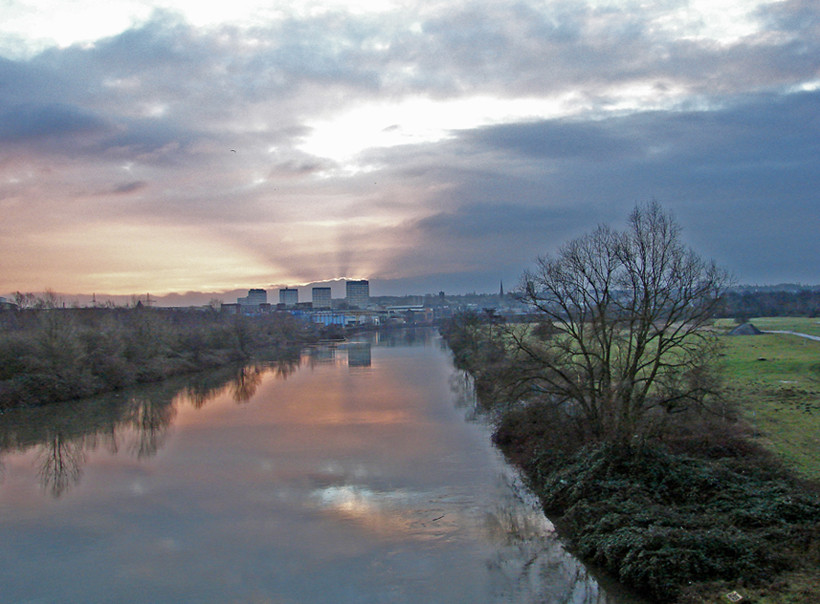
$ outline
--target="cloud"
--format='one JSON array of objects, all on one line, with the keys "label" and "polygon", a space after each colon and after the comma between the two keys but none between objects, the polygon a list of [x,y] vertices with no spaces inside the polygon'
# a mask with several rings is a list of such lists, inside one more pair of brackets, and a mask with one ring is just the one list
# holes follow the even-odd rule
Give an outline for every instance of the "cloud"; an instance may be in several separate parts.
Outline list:
[{"label": "cloud", "polygon": [[[739,2],[702,14],[684,1],[611,3],[551,1],[400,3],[358,13],[336,5],[312,12],[292,7],[265,19],[200,23],[184,15],[161,10],[108,37],[41,51],[26,58],[0,59],[0,244],[26,261],[0,256],[1,289],[26,289],[26,281],[70,291],[71,265],[85,284],[102,274],[99,291],[125,274],[129,285],[158,273],[151,237],[180,228],[200,256],[212,241],[222,273],[200,272],[211,289],[242,287],[255,274],[259,285],[368,275],[420,285],[425,274],[495,291],[499,276],[511,282],[529,260],[601,222],[622,221],[634,203],[655,197],[678,215],[691,242],[747,279],[816,280],[817,252],[811,228],[818,187],[818,71],[820,12],[812,1],[792,0],[776,3]],[[195,288],[178,257],[162,287]],[[112,254],[107,232],[127,233],[128,252]],[[140,272],[140,255],[152,257],[151,271]],[[198,257],[190,265],[201,272],[208,261]],[[103,239],[83,237],[86,226]],[[61,254],[60,271],[48,258]],[[122,266],[99,260],[104,253]]]},{"label": "cloud", "polygon": [[128,194],[140,191],[146,188],[149,184],[144,181],[130,181],[132,182],[123,183],[119,185],[115,186],[112,192],[115,194]]},{"label": "cloud", "polygon": [[0,113],[0,142],[7,143],[18,143],[26,141],[39,141],[43,139],[63,139],[70,136],[84,136],[101,132],[106,129],[104,121],[86,111],[79,108],[55,103],[46,105],[19,105],[6,110]]},{"label": "cloud", "polygon": [[[782,274],[809,281],[816,278],[815,268],[820,253],[813,241],[811,222],[804,219],[817,214],[814,190],[820,190],[820,122],[816,117],[820,108],[820,92],[807,92],[788,95],[753,95],[719,111],[641,113],[588,123],[561,120],[491,127],[461,133],[455,148],[485,148],[483,171],[477,167],[450,195],[465,201],[456,212],[425,225],[444,230],[440,238],[467,236],[473,233],[487,237],[494,223],[499,234],[514,226],[506,244],[520,250],[528,245],[527,231],[553,223],[555,212],[562,217],[561,230],[568,234],[598,222],[621,221],[635,202],[656,198],[674,210],[687,229],[687,237],[708,255],[726,259],[742,276]],[[499,174],[494,167],[512,164],[529,167],[525,176]],[[556,233],[547,228],[541,245],[546,249],[555,248]]]},{"label": "cloud", "polygon": [[586,161],[604,161],[615,157],[626,158],[640,152],[639,144],[629,132],[615,131],[605,122],[582,122],[567,120],[551,120],[526,123],[506,124],[465,133],[465,138],[471,138],[478,143],[492,147],[505,149],[518,154],[543,160],[563,160],[582,159]]}]

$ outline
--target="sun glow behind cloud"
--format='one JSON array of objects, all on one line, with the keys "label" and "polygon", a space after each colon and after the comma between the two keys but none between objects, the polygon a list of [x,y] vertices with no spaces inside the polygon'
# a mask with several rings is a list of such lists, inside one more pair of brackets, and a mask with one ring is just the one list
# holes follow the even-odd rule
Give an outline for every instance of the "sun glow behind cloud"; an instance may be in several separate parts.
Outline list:
[{"label": "sun glow behind cloud", "polygon": [[[720,192],[723,200],[766,194],[766,185],[756,181],[764,154],[767,166],[807,166],[803,130],[778,123],[780,99],[818,91],[811,3],[806,0],[667,0],[612,0],[353,2],[346,0],[272,3],[252,0],[221,4],[182,1],[115,0],[107,4],[27,0],[6,2],[0,32],[0,76],[10,83],[0,90],[0,273],[9,289],[42,287],[123,291],[159,291],[308,282],[345,276],[417,277],[433,271],[456,274],[492,270],[496,263],[519,267],[532,258],[546,228],[554,242],[589,217],[589,207],[610,207],[652,196],[684,205]],[[775,108],[769,113],[742,112],[767,95]],[[746,137],[750,127],[766,133],[734,149],[731,136]],[[522,233],[538,222],[544,225],[524,250]],[[768,175],[779,183],[808,181],[778,173]],[[768,136],[776,125],[786,138]]]},{"label": "sun glow behind cloud", "polygon": [[354,174],[378,169],[379,165],[358,162],[357,156],[368,150],[416,144],[433,143],[452,138],[458,131],[502,124],[583,116],[590,120],[620,112],[672,109],[685,100],[690,107],[693,101],[687,88],[674,82],[644,81],[637,80],[599,89],[594,94],[572,91],[551,97],[531,98],[502,98],[483,95],[440,100],[422,97],[366,103],[346,109],[331,117],[306,123],[310,130],[298,148],[306,153],[330,159],[339,164],[340,168],[327,174]]},{"label": "sun glow behind cloud", "polygon": [[332,159],[346,165],[357,155],[367,149],[436,142],[450,137],[454,131],[493,124],[570,114],[579,109],[573,106],[571,95],[563,99],[505,99],[483,96],[438,100],[421,97],[366,103],[347,109],[332,117],[307,123],[311,130],[299,148],[306,153]]}]

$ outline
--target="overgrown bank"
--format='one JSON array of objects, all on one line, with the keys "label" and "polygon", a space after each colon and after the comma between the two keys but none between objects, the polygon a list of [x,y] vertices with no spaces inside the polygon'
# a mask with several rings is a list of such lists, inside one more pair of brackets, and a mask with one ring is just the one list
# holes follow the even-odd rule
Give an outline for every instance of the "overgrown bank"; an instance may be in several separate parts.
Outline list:
[{"label": "overgrown bank", "polygon": [[221,314],[214,311],[165,310],[142,307],[129,308],[45,309],[1,312],[0,318],[0,408],[43,404],[70,400],[126,387],[134,384],[159,381],[171,376],[208,369],[249,358],[254,350],[281,347],[315,341],[322,335],[316,328],[284,312],[255,317]]},{"label": "overgrown bank", "polygon": [[493,438],[511,461],[522,468],[549,516],[555,520],[578,555],[658,602],[724,602],[726,593],[738,591],[746,602],[791,603],[820,601],[820,503],[816,490],[789,474],[773,457],[754,444],[727,405],[723,414],[674,413],[664,418],[663,427],[626,442],[602,439],[584,430],[572,417],[515,384],[518,369],[507,331],[473,318],[453,322],[441,329],[453,352],[456,364],[473,375],[481,406],[494,415],[497,427]]}]

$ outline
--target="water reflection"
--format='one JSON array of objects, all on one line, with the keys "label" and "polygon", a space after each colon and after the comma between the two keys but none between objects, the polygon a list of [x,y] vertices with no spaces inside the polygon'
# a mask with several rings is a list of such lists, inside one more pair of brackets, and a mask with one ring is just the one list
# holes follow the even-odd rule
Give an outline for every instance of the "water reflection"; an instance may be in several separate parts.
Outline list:
[{"label": "water reflection", "polygon": [[89,453],[96,451],[102,443],[112,455],[118,453],[123,446],[136,460],[154,456],[163,446],[180,404],[187,403],[198,409],[227,391],[233,400],[241,404],[251,401],[266,372],[284,380],[301,366],[302,358],[299,350],[288,349],[273,358],[240,366],[199,373],[185,378],[168,380],[160,384],[130,389],[108,395],[37,408],[11,409],[0,415],[0,483],[3,479],[3,455],[35,451],[36,471],[41,487],[53,497],[58,498],[79,482]]},{"label": "water reflection", "polygon": [[[555,602],[605,604],[628,601],[607,596],[586,570],[564,551],[530,493],[490,445],[485,429],[462,419],[474,406],[471,380],[451,367],[435,336],[429,331],[364,335],[355,342],[330,344],[112,396],[50,408],[10,411],[0,417],[0,455],[6,462],[6,482],[0,489],[0,555],[10,563],[0,567],[0,584],[8,601],[74,601],[321,602],[346,603]],[[19,495],[25,470],[35,475],[50,497]]]},{"label": "water reflection", "polygon": [[417,329],[406,329],[386,330],[373,334],[369,334],[372,339],[373,344],[382,347],[417,346],[431,346],[440,341],[435,331],[428,328],[419,328]]},{"label": "water reflection", "polygon": [[38,453],[39,468],[38,472],[43,488],[49,491],[54,497],[58,497],[79,480],[82,470],[82,465],[85,460],[85,444],[82,438],[74,440],[66,439],[62,434],[58,433],[52,436],[50,440],[40,446]]},{"label": "water reflection", "polygon": [[349,367],[371,367],[371,342],[356,342],[347,346],[348,364]]},{"label": "water reflection", "polygon": [[200,410],[210,400],[221,394],[226,384],[230,383],[233,379],[236,368],[220,369],[214,372],[203,372],[194,376],[183,386],[179,392],[179,396],[188,400],[193,407]]},{"label": "water reflection", "polygon": [[[348,344],[315,346],[304,350],[293,348],[281,350],[277,355],[247,364],[194,374],[181,379],[168,380],[159,385],[145,386],[95,398],[39,408],[6,410],[0,417],[0,483],[3,478],[4,467],[1,455],[7,453],[21,453],[31,449],[36,449],[38,462],[37,474],[43,489],[57,499],[80,481],[88,452],[95,451],[100,442],[106,442],[111,453],[119,452],[121,441],[127,441],[127,450],[138,459],[152,457],[163,446],[168,430],[176,415],[178,406],[182,401],[200,410],[210,401],[227,392],[238,405],[248,403],[255,395],[266,374],[285,380],[305,363],[311,367],[325,363],[345,363],[350,367],[370,367],[372,342],[379,342],[379,335],[365,334],[366,339]],[[400,338],[394,336],[385,340],[393,345],[401,341],[417,341],[416,337]]]},{"label": "water reflection", "polygon": [[[147,397],[133,397],[129,401],[132,412],[126,425],[133,428],[136,438],[130,449],[138,459],[153,456],[157,452],[164,442],[167,430],[176,415],[176,408],[170,401],[158,400]],[[111,429],[116,435],[116,426]]]},{"label": "water reflection", "polygon": [[311,368],[315,366],[326,364],[335,364],[337,357],[337,346],[329,344],[322,346],[317,346],[307,349],[307,354],[308,364]]},{"label": "water reflection", "polygon": [[238,368],[231,383],[231,391],[233,400],[239,403],[246,403],[253,397],[262,380],[264,369],[261,365],[253,364]]},{"label": "water reflection", "polygon": [[518,477],[511,472],[506,474],[511,500],[487,514],[485,528],[503,547],[498,548],[496,554],[488,563],[500,585],[498,590],[503,593],[515,594],[517,601],[584,604],[612,604],[617,600],[602,590],[597,580],[580,564],[565,551],[548,519],[542,514],[535,498],[523,485]]},{"label": "water reflection", "polygon": [[[354,524],[358,530],[367,531],[382,539],[402,542],[415,541],[441,545],[466,539],[496,544],[486,562],[490,580],[488,601],[507,602],[532,602],[586,604],[611,604],[617,601],[601,589],[597,580],[580,564],[566,552],[556,536],[552,524],[543,516],[534,498],[513,472],[504,472],[502,478],[507,488],[493,508],[475,506],[475,494],[467,491],[459,492],[450,488],[422,491],[403,489],[380,491],[363,484],[334,484],[313,490],[307,503],[340,521]],[[620,601],[633,601],[623,596]]]},{"label": "water reflection", "polygon": [[262,365],[274,374],[278,378],[286,379],[301,367],[303,360],[303,355],[301,350],[297,348],[281,350],[276,357],[263,361]]},{"label": "water reflection", "polygon": [[118,453],[122,441],[127,443],[126,449],[138,460],[155,454],[163,444],[166,433],[176,414],[172,400],[174,392],[169,392],[164,397],[160,394],[100,399],[62,404],[38,409],[7,410],[0,420],[0,455],[35,451],[38,475],[42,488],[54,497],[59,497],[80,481],[88,453],[95,451],[102,445],[112,454]]},{"label": "water reflection", "polygon": [[469,421],[476,421],[482,418],[491,420],[483,410],[479,408],[478,400],[474,380],[468,372],[461,370],[455,369],[449,379],[450,388],[454,395],[454,402],[457,408],[464,410],[465,414],[465,418]]}]

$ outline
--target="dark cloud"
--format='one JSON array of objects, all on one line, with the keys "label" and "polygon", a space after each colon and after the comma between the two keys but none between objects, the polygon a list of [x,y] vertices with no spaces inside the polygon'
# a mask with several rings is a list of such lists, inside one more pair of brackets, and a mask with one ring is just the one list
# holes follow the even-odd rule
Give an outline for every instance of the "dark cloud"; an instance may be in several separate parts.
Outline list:
[{"label": "dark cloud", "polygon": [[112,192],[115,194],[128,194],[140,191],[144,189],[148,186],[148,183],[141,181],[133,181],[131,182],[125,183],[115,186]]},{"label": "dark cloud", "polygon": [[447,213],[438,213],[418,221],[414,226],[432,240],[449,241],[456,246],[465,244],[472,246],[498,238],[508,241],[514,238],[520,241],[536,238],[549,239],[550,235],[568,232],[574,217],[566,208],[524,206],[509,203],[499,202],[494,204],[484,203],[468,203]]},{"label": "dark cloud", "polygon": [[656,199],[678,216],[687,241],[704,256],[715,258],[744,281],[819,281],[820,249],[815,243],[820,175],[820,91],[785,94],[758,94],[735,98],[720,109],[693,111],[654,111],[596,120],[551,120],[494,126],[458,132],[455,140],[435,145],[396,149],[382,158],[405,179],[431,190],[431,214],[404,227],[415,235],[416,245],[404,252],[401,263],[436,273],[480,275],[493,284],[501,274],[505,282],[513,280],[536,256],[554,251],[562,243],[603,223],[622,225],[635,203]]},{"label": "dark cloud", "polygon": [[695,111],[664,111],[646,112],[590,122],[574,120],[556,120],[488,127],[461,134],[461,138],[467,142],[528,157],[534,161],[556,160],[581,162],[588,168],[599,162],[627,166],[634,163],[718,171],[742,170],[748,166],[773,169],[784,168],[814,167],[820,142],[820,92],[806,92],[786,95],[758,95],[737,99],[723,109]]},{"label": "dark cloud", "polygon": [[29,105],[17,105],[0,113],[0,142],[15,143],[30,141],[36,142],[45,139],[62,139],[69,136],[95,134],[107,130],[107,126],[103,120],[89,112],[77,107],[55,103],[44,105],[37,104]]},{"label": "dark cloud", "polygon": [[801,37],[789,41],[794,42],[799,41],[803,44],[807,44],[812,40],[816,41],[820,32],[820,14],[817,9],[816,1],[810,0],[783,0],[785,1],[763,4],[758,10],[758,14],[767,24],[767,30],[789,31],[799,33]]},{"label": "dark cloud", "polygon": [[271,167],[269,177],[273,179],[280,179],[301,178],[319,173],[335,167],[334,162],[324,161],[314,158],[305,158],[303,159],[292,159],[280,162]]},{"label": "dark cloud", "polygon": [[600,161],[633,156],[641,152],[640,142],[635,139],[630,130],[614,130],[602,122],[558,121],[541,121],[537,122],[509,124],[491,127],[464,133],[465,139],[471,139],[477,143],[496,148],[503,148],[518,154],[544,160],[550,159],[561,160],[582,159],[586,161]]},{"label": "dark cloud", "polygon": [[45,69],[28,61],[15,61],[0,57],[0,106],[9,107],[21,104],[34,103],[55,102],[57,97],[53,94],[54,88],[61,89],[63,84],[58,74],[53,74],[50,69]]},{"label": "dark cloud", "polygon": [[[634,203],[655,198],[673,210],[687,228],[687,237],[707,255],[725,259],[739,275],[751,280],[760,274],[816,282],[820,250],[815,244],[820,184],[820,92],[807,92],[788,95],[756,95],[721,110],[693,112],[649,112],[593,122],[550,121],[492,127],[461,133],[455,154],[480,146],[488,152],[481,167],[473,164],[471,173],[455,172],[451,176],[459,185],[448,194],[462,202],[456,211],[430,218],[418,225],[444,241],[472,236],[492,243],[494,234],[500,237],[498,255],[512,247],[534,253],[538,230],[543,229],[541,251],[553,249],[557,243],[599,222],[622,221]],[[504,173],[505,165],[530,166],[525,175]]]}]

